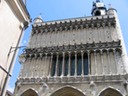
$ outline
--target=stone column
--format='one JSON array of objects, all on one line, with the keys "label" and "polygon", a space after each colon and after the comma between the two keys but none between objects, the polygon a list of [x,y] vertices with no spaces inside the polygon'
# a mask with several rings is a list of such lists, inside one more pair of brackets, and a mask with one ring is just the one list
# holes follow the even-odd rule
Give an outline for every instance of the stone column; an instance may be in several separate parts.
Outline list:
[{"label": "stone column", "polygon": [[[20,70],[18,78],[23,78],[23,73],[24,65],[22,63],[21,68],[21,70]],[[31,73],[30,75],[31,78]],[[31,65],[30,68],[31,69]],[[31,72],[31,70],[29,71]]]},{"label": "stone column", "polygon": [[49,78],[51,76],[51,72],[52,66],[53,54],[52,52],[51,55],[51,61],[49,65]]},{"label": "stone column", "polygon": [[116,51],[114,47],[113,51],[114,59],[115,60],[116,72],[118,75],[118,69],[116,57]]},{"label": "stone column", "polygon": [[96,56],[97,54],[95,49],[94,52],[95,64],[94,62],[95,66],[94,64],[95,67],[95,73],[97,76],[97,65]]},{"label": "stone column", "polygon": [[58,61],[59,55],[57,51],[56,55],[57,53],[56,61],[56,65],[55,72],[55,76],[57,76],[58,72]]},{"label": "stone column", "polygon": [[77,76],[77,51],[75,51],[75,76]]},{"label": "stone column", "polygon": [[[47,54],[49,53],[45,53],[45,63],[44,67],[46,68],[47,66]],[[46,70],[44,71],[45,77],[47,75]]]},{"label": "stone column", "polygon": [[63,78],[64,74],[65,70],[64,71],[65,67],[64,69],[65,61],[65,52],[63,52],[63,56],[62,67],[62,71],[61,75]]},{"label": "stone column", "polygon": [[69,60],[68,67],[68,76],[72,75],[71,74],[70,70],[71,72],[71,52],[68,52],[69,56]]},{"label": "stone column", "polygon": [[[37,78],[38,76],[37,72],[38,73],[37,69],[38,71],[38,65],[37,54],[34,54],[34,58],[32,59],[35,59],[34,68],[35,72],[34,73],[34,77]],[[45,62],[44,65],[45,67]],[[28,69],[27,68],[27,70],[28,70]],[[43,72],[44,72],[44,71],[43,70]],[[43,75],[44,75],[44,74],[43,73]]]},{"label": "stone column", "polygon": [[81,60],[82,64],[82,71],[81,76],[84,76],[84,63],[83,59],[84,61],[83,57],[84,53],[85,52],[81,51],[81,58],[82,62]]},{"label": "stone column", "polygon": [[[39,67],[40,67],[39,73],[39,77],[42,77],[42,64],[41,61],[42,63],[42,58],[43,56],[42,55],[44,54],[40,53],[39,61],[40,61]],[[47,75],[48,75],[48,74],[47,73]]]},{"label": "stone column", "polygon": [[[32,63],[31,62],[32,70],[36,70],[34,68],[36,67],[34,66],[36,62],[35,63],[35,59],[32,59],[32,55],[30,53],[30,58],[33,62]],[[32,78],[34,78],[34,71],[32,71]],[[43,75],[43,72],[42,73]]]},{"label": "stone column", "polygon": [[100,49],[100,54],[101,60],[102,72],[103,76],[104,75],[104,71],[103,58],[103,51],[104,50]]},{"label": "stone column", "polygon": [[109,51],[109,49],[107,49],[107,53],[108,63],[109,74],[111,74],[110,60]]},{"label": "stone column", "polygon": [[[28,69],[30,72],[30,65],[31,67],[30,62],[32,60],[28,59],[24,65],[26,65],[23,67],[27,70],[25,70],[25,75],[26,73],[25,77],[28,77],[29,75]],[[36,70],[35,68],[34,71]],[[33,57],[33,59],[34,59],[34,58]]]},{"label": "stone column", "polygon": [[87,50],[88,60],[88,69],[89,73],[87,74],[91,75],[91,70],[90,57],[90,52],[91,51]]}]

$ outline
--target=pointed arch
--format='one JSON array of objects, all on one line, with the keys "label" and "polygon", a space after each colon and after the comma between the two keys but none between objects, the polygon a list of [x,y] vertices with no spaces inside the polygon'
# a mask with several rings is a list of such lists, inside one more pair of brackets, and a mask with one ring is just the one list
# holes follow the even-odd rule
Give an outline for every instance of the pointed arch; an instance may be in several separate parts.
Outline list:
[{"label": "pointed arch", "polygon": [[60,88],[50,95],[51,96],[85,96],[85,94],[80,90],[74,87],[70,86],[65,86]]},{"label": "pointed arch", "polygon": [[99,95],[97,96],[123,96],[120,91],[111,87],[109,87],[104,89],[99,93]]},{"label": "pointed arch", "polygon": [[36,90],[29,88],[31,89],[28,89],[21,94],[21,96],[38,96],[38,92],[37,94]]}]

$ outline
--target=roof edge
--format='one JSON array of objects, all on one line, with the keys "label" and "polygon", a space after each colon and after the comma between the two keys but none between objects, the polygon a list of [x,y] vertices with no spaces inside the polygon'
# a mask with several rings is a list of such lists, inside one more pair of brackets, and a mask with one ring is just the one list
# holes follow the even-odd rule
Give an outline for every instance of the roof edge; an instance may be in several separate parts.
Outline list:
[{"label": "roof edge", "polygon": [[26,22],[29,24],[31,20],[30,21],[30,16],[28,11],[25,5],[22,0],[6,0],[6,1],[13,11],[14,13],[20,21],[21,22],[24,24]]}]

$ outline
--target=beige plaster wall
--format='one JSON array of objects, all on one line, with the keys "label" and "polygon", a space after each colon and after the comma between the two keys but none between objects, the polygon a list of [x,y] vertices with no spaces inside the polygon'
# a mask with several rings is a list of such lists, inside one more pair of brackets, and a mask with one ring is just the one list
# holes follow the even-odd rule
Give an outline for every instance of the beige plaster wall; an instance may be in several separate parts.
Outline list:
[{"label": "beige plaster wall", "polygon": [[[9,57],[8,55],[9,51],[12,45],[14,48],[17,44],[19,37],[21,33],[20,23],[16,16],[15,15],[10,7],[5,0],[2,0],[0,3],[0,55],[1,53],[0,58],[0,65],[6,69],[7,70],[8,70],[12,57],[12,56],[14,52],[10,53]],[[0,69],[0,86],[2,87],[5,77],[4,77],[5,75],[3,71],[3,70]]]}]

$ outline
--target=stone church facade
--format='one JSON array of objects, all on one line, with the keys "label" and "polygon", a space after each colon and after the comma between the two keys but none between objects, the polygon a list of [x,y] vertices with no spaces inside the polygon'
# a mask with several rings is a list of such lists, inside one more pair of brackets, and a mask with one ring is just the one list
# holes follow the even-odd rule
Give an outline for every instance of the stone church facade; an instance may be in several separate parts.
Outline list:
[{"label": "stone church facade", "polygon": [[75,18],[53,21],[45,22],[39,17],[35,18],[34,23],[32,26],[32,31],[29,43],[23,54],[20,55],[19,60],[22,65],[21,71],[17,81],[14,93],[14,96],[124,96],[128,95],[127,82],[127,57],[123,39],[118,19],[117,14],[115,9],[113,8],[106,9],[104,3],[97,0],[93,3],[92,16],[87,17]]}]

